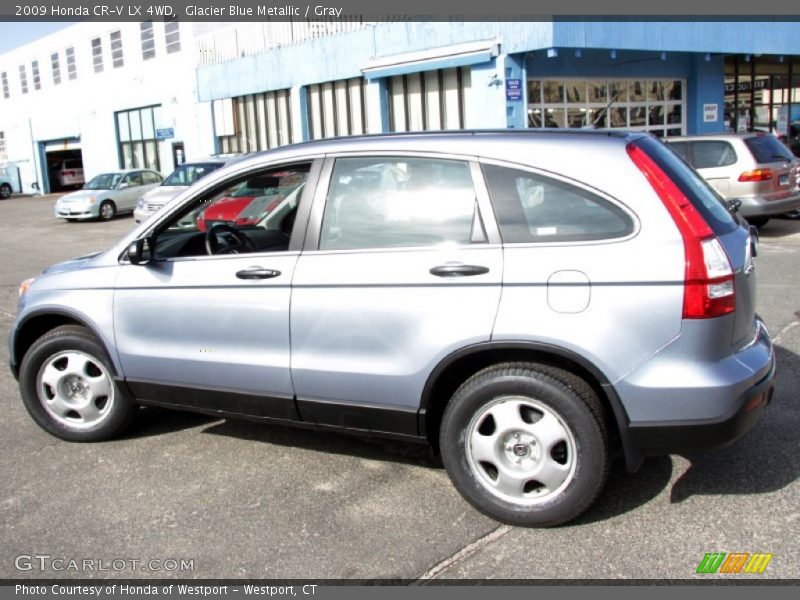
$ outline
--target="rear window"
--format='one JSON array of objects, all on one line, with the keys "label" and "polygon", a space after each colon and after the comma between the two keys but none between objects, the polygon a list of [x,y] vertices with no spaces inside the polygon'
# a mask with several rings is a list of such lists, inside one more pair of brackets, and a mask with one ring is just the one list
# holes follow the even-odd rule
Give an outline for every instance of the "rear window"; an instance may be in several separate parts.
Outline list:
[{"label": "rear window", "polygon": [[652,137],[644,137],[636,141],[637,145],[667,174],[703,217],[716,235],[722,235],[734,231],[737,226],[736,221],[727,208],[724,201],[708,183],[670,148],[665,144]]},{"label": "rear window", "polygon": [[673,142],[669,141],[669,146],[682,158],[689,163],[692,164],[692,162],[689,153],[689,146],[688,142]]},{"label": "rear window", "polygon": [[753,156],[759,164],[783,161],[791,161],[793,156],[788,148],[781,143],[778,139],[771,135],[756,136],[743,140]]}]

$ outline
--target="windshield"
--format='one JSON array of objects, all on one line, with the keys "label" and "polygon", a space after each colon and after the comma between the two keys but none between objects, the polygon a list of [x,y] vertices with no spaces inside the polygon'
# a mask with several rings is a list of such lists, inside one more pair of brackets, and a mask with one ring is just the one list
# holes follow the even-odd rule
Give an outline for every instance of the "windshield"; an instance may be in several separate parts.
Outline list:
[{"label": "windshield", "polygon": [[117,173],[107,173],[98,175],[85,184],[84,189],[91,190],[106,190],[115,189],[121,177],[121,175]]},{"label": "windshield", "polygon": [[199,179],[220,167],[222,163],[195,163],[193,164],[186,164],[179,167],[171,174],[167,178],[162,184],[164,186],[189,186]]}]

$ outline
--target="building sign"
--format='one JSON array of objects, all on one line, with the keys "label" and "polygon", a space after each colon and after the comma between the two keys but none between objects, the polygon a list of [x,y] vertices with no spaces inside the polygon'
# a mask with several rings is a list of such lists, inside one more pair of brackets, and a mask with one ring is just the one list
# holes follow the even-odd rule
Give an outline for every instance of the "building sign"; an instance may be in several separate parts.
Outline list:
[{"label": "building sign", "polygon": [[160,129],[156,129],[156,138],[159,140],[163,140],[167,139],[174,138],[174,128],[162,128]]},{"label": "building sign", "polygon": [[768,79],[758,79],[753,82],[751,81],[742,81],[737,84],[733,83],[725,83],[724,87],[726,94],[733,94],[735,90],[741,93],[748,93],[754,90],[762,90],[767,88]]},{"label": "building sign", "polygon": [[522,80],[517,78],[513,79],[506,79],[506,101],[522,101]]},{"label": "building sign", "polygon": [[715,103],[703,104],[703,122],[714,122],[718,121],[718,104]]}]

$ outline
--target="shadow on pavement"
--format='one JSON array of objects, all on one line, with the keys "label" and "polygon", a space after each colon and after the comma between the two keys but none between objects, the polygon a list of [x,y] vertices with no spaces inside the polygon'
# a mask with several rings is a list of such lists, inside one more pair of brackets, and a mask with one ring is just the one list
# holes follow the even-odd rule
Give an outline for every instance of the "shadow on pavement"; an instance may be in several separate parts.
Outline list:
[{"label": "shadow on pavement", "polygon": [[729,446],[718,450],[685,456],[691,461],[691,466],[674,484],[671,491],[671,502],[679,503],[694,495],[703,494],[753,494],[777,491],[796,481],[800,475],[800,463],[794,454],[800,443],[800,405],[797,401],[798,377],[800,373],[800,356],[780,346],[776,346],[777,368],[777,383],[771,404],[767,407],[755,428]]},{"label": "shadow on pavement", "polygon": [[361,458],[387,461],[423,467],[442,468],[441,461],[433,455],[427,445],[377,438],[369,438],[327,431],[303,429],[294,427],[233,420],[226,420],[202,430],[206,433],[233,437],[252,441]]},{"label": "shadow on pavement", "polygon": [[594,504],[582,515],[576,520],[566,526],[589,524],[622,515],[645,504],[660,494],[669,484],[673,470],[672,460],[668,457],[654,457],[646,460],[636,473],[628,473],[623,460],[615,461],[606,486]]},{"label": "shadow on pavement", "polygon": [[152,437],[176,432],[214,422],[220,418],[190,412],[170,410],[156,407],[140,407],[133,422],[119,439],[128,439]]}]

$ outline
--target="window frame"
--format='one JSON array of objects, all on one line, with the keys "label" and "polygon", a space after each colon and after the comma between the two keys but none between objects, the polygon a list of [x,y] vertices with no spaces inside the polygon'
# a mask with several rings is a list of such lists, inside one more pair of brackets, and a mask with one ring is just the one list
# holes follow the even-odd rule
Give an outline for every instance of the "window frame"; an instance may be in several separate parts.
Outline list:
[{"label": "window frame", "polygon": [[[639,234],[641,227],[640,221],[636,213],[626,204],[605,192],[585,183],[551,171],[524,164],[488,158],[479,158],[479,163],[488,198],[489,192],[482,166],[486,165],[528,172],[537,177],[553,180],[599,198],[611,204],[623,212],[632,221],[632,229],[628,234],[616,237],[586,240],[565,240],[559,241],[551,240],[515,242],[503,240],[502,245],[506,247],[522,248],[527,247],[552,247],[609,244],[624,242],[634,238]],[[495,211],[494,205],[489,197],[491,209],[499,231],[499,220]]]},{"label": "window frame", "polygon": [[[265,172],[284,168],[302,163],[310,164],[309,173],[299,202],[288,249],[277,252],[260,252],[241,254],[223,254],[160,258],[154,258],[153,262],[180,262],[202,260],[231,260],[245,256],[252,257],[279,255],[298,255],[303,251],[307,238],[307,228],[313,204],[316,200],[316,192],[323,166],[324,156],[316,153],[311,155],[296,156],[263,163],[246,165],[233,172],[229,172],[223,179],[216,179],[212,173],[202,178],[192,186],[196,191],[182,202],[172,207],[158,219],[151,219],[152,223],[137,239],[148,239],[156,237],[166,229],[166,224],[174,218],[177,214],[193,204],[223,191],[236,181],[243,180]],[[127,248],[119,255],[119,261],[124,264],[128,263]]]},{"label": "window frame", "polygon": [[475,194],[478,212],[486,237],[486,243],[457,245],[456,248],[473,248],[477,249],[498,247],[501,243],[499,230],[478,161],[474,155],[464,155],[445,153],[418,151],[399,151],[389,149],[383,150],[340,152],[326,155],[314,196],[309,219],[303,251],[318,254],[338,254],[425,251],[440,251],[442,246],[434,245],[354,249],[332,249],[320,250],[319,246],[322,230],[322,226],[328,193],[333,179],[333,173],[336,160],[348,158],[365,158],[400,159],[407,158],[453,160],[465,163],[469,168]]}]

